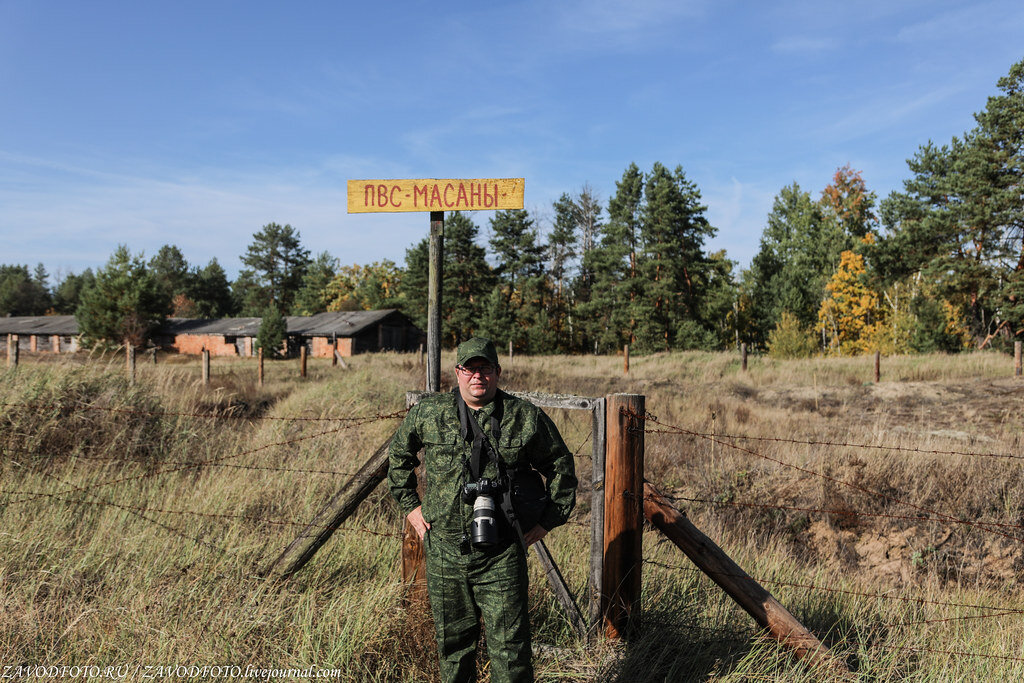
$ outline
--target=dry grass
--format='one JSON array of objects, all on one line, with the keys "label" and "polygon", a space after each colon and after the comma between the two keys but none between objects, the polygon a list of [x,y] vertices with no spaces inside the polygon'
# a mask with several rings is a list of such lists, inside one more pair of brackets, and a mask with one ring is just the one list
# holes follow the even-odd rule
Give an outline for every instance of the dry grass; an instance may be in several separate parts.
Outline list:
[{"label": "dry grass", "polygon": [[[3,484],[0,494],[0,663],[91,664],[160,663],[342,668],[348,680],[419,681],[437,676],[429,622],[422,608],[403,609],[399,570],[399,516],[381,488],[298,576],[284,584],[259,579],[256,571],[277,554],[397,424],[393,419],[361,423],[261,419],[373,416],[402,409],[405,391],[423,386],[415,356],[384,354],[356,357],[347,372],[314,359],[308,380],[299,379],[297,362],[267,363],[267,386],[258,389],[252,360],[215,360],[211,387],[202,387],[196,360],[164,357],[156,367],[140,361],[134,386],[123,379],[123,358],[24,358],[17,371],[0,375],[0,441]],[[871,384],[872,358],[777,361],[752,357],[749,372],[741,373],[736,355],[689,353],[634,357],[627,377],[619,357],[519,357],[504,370],[506,388],[597,396],[619,392],[642,393],[659,424],[648,424],[646,475],[664,491],[680,498],[691,519],[838,652],[864,680],[979,680],[1020,677],[1024,626],[1018,616],[951,604],[1024,608],[1020,543],[1024,484],[1018,458],[1019,451],[1024,384],[1012,379],[1012,359],[995,353],[882,359],[882,384]],[[642,631],[629,644],[586,647],[574,641],[537,568],[533,567],[532,612],[539,680],[816,680],[819,676],[755,633],[751,620],[654,531],[646,532]],[[588,499],[583,494],[572,523],[549,536],[550,546],[576,593],[585,595]],[[552,410],[571,449],[589,453],[587,415]],[[589,459],[580,455],[581,492],[589,490]],[[989,527],[928,520],[940,514]]]}]

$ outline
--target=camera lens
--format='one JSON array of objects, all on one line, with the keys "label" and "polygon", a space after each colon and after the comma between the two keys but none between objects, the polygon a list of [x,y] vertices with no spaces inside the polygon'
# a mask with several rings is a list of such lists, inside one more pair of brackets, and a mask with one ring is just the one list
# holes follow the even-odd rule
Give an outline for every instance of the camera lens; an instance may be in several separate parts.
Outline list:
[{"label": "camera lens", "polygon": [[475,546],[484,547],[492,546],[498,543],[498,532],[494,499],[490,496],[484,495],[478,495],[474,503],[473,516],[471,526],[471,541]]}]

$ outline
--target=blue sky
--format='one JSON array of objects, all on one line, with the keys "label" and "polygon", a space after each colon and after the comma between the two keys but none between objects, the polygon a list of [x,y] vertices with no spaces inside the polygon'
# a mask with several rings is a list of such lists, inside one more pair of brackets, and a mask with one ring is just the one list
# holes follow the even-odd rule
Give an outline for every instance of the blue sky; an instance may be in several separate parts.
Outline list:
[{"label": "blue sky", "polygon": [[[194,265],[216,257],[233,277],[252,234],[269,221],[294,225],[313,254],[326,250],[346,264],[403,259],[406,248],[428,233],[427,214],[347,215],[344,184],[351,178],[526,177],[526,203],[546,229],[552,201],[588,183],[606,203],[628,163],[680,165],[699,186],[718,235],[707,244],[746,266],[755,252],[774,195],[794,181],[817,197],[837,167],[850,163],[881,198],[902,185],[908,156],[929,139],[942,143],[970,128],[1000,76],[1024,56],[1024,3],[1016,1],[714,2],[699,0],[342,3],[338,2],[104,2],[0,0],[0,263],[44,263],[52,276],[102,265],[120,242],[150,257],[163,243],[177,244]],[[485,233],[489,213],[472,214]]]}]

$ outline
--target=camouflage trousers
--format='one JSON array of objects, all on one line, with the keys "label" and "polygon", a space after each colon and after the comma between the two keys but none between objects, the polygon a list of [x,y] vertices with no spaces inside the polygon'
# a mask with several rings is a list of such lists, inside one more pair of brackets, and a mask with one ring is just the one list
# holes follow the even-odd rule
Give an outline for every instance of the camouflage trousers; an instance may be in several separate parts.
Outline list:
[{"label": "camouflage trousers", "polygon": [[530,627],[528,615],[528,583],[525,552],[517,542],[485,549],[479,549],[429,530],[424,545],[426,558],[427,584],[439,651],[442,681],[463,683],[476,680],[475,650],[480,636],[480,618],[482,614],[490,666],[490,680],[495,683],[533,681]]}]

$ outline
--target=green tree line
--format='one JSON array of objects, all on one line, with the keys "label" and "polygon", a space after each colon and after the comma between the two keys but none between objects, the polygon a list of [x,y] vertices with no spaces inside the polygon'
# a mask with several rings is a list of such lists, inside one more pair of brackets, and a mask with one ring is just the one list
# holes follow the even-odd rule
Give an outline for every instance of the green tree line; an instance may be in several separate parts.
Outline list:
[{"label": "green tree line", "polygon": [[[840,167],[816,198],[794,182],[780,190],[765,221],[758,250],[749,267],[740,270],[724,251],[709,251],[705,243],[715,235],[699,187],[680,167],[628,165],[606,203],[588,186],[562,194],[543,217],[520,210],[498,211],[489,218],[484,232],[468,213],[445,214],[442,340],[448,346],[477,333],[526,353],[612,352],[627,344],[640,353],[677,349],[723,349],[743,342],[778,355],[839,354],[946,350],[1008,344],[1024,330],[1024,60],[997,82],[998,91],[975,116],[976,126],[943,146],[927,141],[908,161],[909,176],[900,190],[879,201],[856,169]],[[198,317],[309,315],[324,311],[399,308],[425,329],[429,240],[410,245],[402,265],[389,261],[348,265],[327,252],[311,255],[293,226],[269,223],[253,234],[234,282],[214,258],[204,267],[190,266],[178,246],[165,245],[148,261],[121,244],[104,267],[58,278],[52,288],[44,266],[0,265],[0,315],[76,314],[87,342],[142,341],[165,316]]]}]

